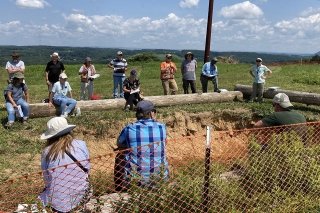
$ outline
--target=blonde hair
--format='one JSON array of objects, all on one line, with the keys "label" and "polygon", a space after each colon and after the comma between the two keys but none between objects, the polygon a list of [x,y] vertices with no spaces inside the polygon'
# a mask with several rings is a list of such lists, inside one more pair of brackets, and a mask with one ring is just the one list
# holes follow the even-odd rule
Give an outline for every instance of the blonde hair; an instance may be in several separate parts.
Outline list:
[{"label": "blonde hair", "polygon": [[73,136],[70,132],[60,137],[55,137],[47,140],[46,147],[47,147],[51,146],[46,157],[46,161],[53,161],[57,159],[57,158],[61,153],[62,157],[63,155],[65,152],[65,151],[69,151],[72,146],[71,144],[73,140]]}]

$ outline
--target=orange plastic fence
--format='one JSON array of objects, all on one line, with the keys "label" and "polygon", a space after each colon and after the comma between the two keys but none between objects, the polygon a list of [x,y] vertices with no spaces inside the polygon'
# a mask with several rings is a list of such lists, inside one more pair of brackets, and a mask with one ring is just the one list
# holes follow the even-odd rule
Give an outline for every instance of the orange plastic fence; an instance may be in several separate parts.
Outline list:
[{"label": "orange plastic fence", "polygon": [[[169,166],[169,178],[165,174],[165,170],[154,168],[158,175],[152,175],[146,185],[138,170],[131,166],[132,175],[129,181],[121,175],[124,170],[123,165],[127,162],[124,157],[137,150],[124,150],[93,157],[89,159],[91,166],[89,181],[91,190],[86,191],[91,200],[79,204],[76,198],[80,194],[68,194],[69,190],[78,187],[76,179],[78,174],[70,171],[75,165],[66,165],[54,169],[62,174],[50,181],[56,182],[58,192],[64,196],[59,197],[61,204],[66,203],[77,206],[73,212],[222,212],[316,212],[320,210],[320,133],[320,122],[268,128],[225,131],[212,131],[210,153],[210,157],[206,159],[205,135],[170,139],[166,142],[166,149]],[[37,197],[43,189],[43,173],[39,172],[4,182],[0,186],[0,212],[14,212],[19,206],[20,212],[37,212],[35,210],[51,212],[50,208],[43,209]],[[139,147],[142,156],[158,146],[158,143],[151,146]],[[61,184],[64,180],[69,178],[73,181]],[[139,162],[143,164],[154,165],[149,162]],[[119,173],[115,174],[115,168]]]}]

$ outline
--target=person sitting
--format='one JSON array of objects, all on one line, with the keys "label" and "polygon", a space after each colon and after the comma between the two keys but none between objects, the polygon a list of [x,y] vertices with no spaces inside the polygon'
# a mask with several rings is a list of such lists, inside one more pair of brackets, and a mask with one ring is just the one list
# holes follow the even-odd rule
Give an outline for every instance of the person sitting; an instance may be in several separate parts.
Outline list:
[{"label": "person sitting", "polygon": [[23,83],[24,77],[24,76],[21,72],[17,72],[13,74],[12,78],[12,82],[10,83],[9,84],[4,92],[6,108],[8,113],[8,121],[6,125],[6,127],[11,127],[15,120],[15,115],[17,110],[18,114],[22,119],[22,123],[26,123],[29,116],[29,94],[27,85]]},{"label": "person sitting", "polygon": [[156,121],[156,115],[157,113],[153,103],[151,101],[143,100],[137,104],[136,115],[137,121],[126,126],[121,132],[118,138],[117,143],[118,149],[120,150],[124,149],[126,151],[120,151],[116,157],[114,175],[115,187],[116,191],[125,191],[129,189],[132,179],[136,179],[138,183],[141,187],[154,188],[159,181],[166,181],[169,177],[169,171],[166,153],[166,128],[165,124]]},{"label": "person sitting", "polygon": [[63,117],[68,117],[68,115],[72,113],[75,108],[77,101],[76,100],[72,98],[71,86],[67,80],[68,76],[64,73],[59,74],[59,81],[55,83],[54,84],[52,88],[49,99],[49,107],[53,104],[60,107],[60,112],[59,114]]},{"label": "person sitting", "polygon": [[128,78],[126,78],[123,84],[124,97],[126,101],[125,108],[125,110],[133,110],[133,105],[135,105],[136,106],[138,102],[142,100],[141,96],[140,95],[140,82],[138,78],[137,77],[137,71],[135,70],[131,70],[130,75]]},{"label": "person sitting", "polygon": [[69,125],[66,119],[62,117],[54,117],[47,122],[47,129],[40,137],[41,140],[47,140],[46,144],[41,156],[41,167],[45,186],[44,190],[38,197],[41,201],[44,207],[49,206],[53,212],[70,212],[82,204],[84,204],[89,200],[90,192],[88,177],[90,171],[89,152],[85,142],[74,138],[71,132],[76,126],[74,125]]}]

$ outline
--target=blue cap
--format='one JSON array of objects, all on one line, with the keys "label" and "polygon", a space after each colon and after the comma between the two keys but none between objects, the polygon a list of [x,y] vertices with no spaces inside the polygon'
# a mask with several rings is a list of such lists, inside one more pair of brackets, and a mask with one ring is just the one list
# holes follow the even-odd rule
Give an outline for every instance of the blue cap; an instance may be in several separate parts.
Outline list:
[{"label": "blue cap", "polygon": [[133,69],[132,71],[131,69],[130,75],[135,76],[137,76],[137,71]]},{"label": "blue cap", "polygon": [[154,105],[151,101],[145,100],[141,100],[143,101],[138,102],[137,107],[137,112],[148,113],[152,111],[152,109],[153,111],[155,107]]}]

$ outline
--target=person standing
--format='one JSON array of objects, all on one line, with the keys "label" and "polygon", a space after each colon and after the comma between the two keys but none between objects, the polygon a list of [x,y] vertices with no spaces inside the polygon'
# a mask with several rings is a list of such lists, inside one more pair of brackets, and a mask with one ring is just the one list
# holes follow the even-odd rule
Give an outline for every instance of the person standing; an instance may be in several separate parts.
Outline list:
[{"label": "person standing", "polygon": [[94,66],[90,57],[86,57],[84,63],[81,67],[79,71],[80,78],[81,80],[80,85],[81,83],[80,100],[87,100],[92,98],[93,92],[94,87],[93,89],[94,84],[93,83],[94,79],[92,76],[96,74],[96,71]]},{"label": "person standing", "polygon": [[[118,50],[116,58],[112,60],[111,61],[107,66],[113,69],[113,82],[114,86],[113,91],[113,97],[116,98],[124,98],[123,87],[123,83],[125,79],[125,73],[127,69],[127,63],[126,59],[123,58],[123,54],[120,50],[119,52]],[[119,88],[119,93],[118,91]]]},{"label": "person standing", "polygon": [[63,117],[68,117],[69,114],[74,110],[77,103],[77,101],[76,100],[72,98],[72,90],[70,85],[68,81],[67,80],[68,76],[64,73],[61,73],[59,77],[59,81],[54,84],[51,91],[49,99],[49,106],[51,106],[53,102],[56,105],[60,107],[60,115]]},{"label": "person standing", "polygon": [[7,87],[7,88],[4,93],[5,99],[5,103],[8,114],[8,122],[5,127],[11,127],[13,124],[15,120],[15,115],[17,110],[19,116],[22,118],[22,123],[26,123],[29,116],[29,94],[27,85],[24,82],[23,84],[24,76],[21,72],[15,72],[12,77],[12,81]]},{"label": "person standing", "polygon": [[74,138],[71,132],[76,126],[74,125],[69,125],[66,119],[61,117],[54,117],[47,122],[47,129],[40,137],[41,140],[46,140],[46,144],[41,156],[41,166],[45,187],[43,191],[38,197],[41,201],[44,207],[49,206],[53,212],[70,212],[88,201],[90,194],[89,180],[88,180],[90,169],[89,152],[85,142]]},{"label": "person standing", "polygon": [[126,126],[121,132],[118,138],[117,143],[118,149],[131,149],[127,151],[120,151],[117,155],[115,165],[114,178],[116,191],[126,191],[130,186],[131,179],[136,179],[139,186],[144,187],[151,188],[161,181],[166,181],[169,177],[169,171],[166,153],[166,125],[155,120],[157,113],[153,103],[151,101],[143,100],[137,104],[136,115],[137,121]]},{"label": "person standing", "polygon": [[258,102],[263,102],[263,96],[265,81],[268,75],[271,75],[272,71],[267,67],[264,65],[262,65],[262,60],[261,58],[257,58],[256,61],[256,65],[253,66],[250,71],[250,75],[254,78],[253,80],[252,93],[249,102],[257,101]]},{"label": "person standing", "polygon": [[192,93],[196,93],[196,74],[197,62],[194,58],[194,55],[191,53],[193,52],[187,52],[185,55],[185,60],[182,62],[181,67],[182,76],[183,84],[184,94],[188,94],[189,92],[189,83],[191,88]]},{"label": "person standing", "polygon": [[274,108],[274,113],[260,120],[254,124],[254,127],[258,127],[256,128],[262,127],[275,126],[286,125],[302,123],[306,123],[306,118],[301,114],[293,110],[293,106],[290,101],[288,96],[284,93],[279,93],[274,96],[272,103]]},{"label": "person standing", "polygon": [[142,99],[140,96],[140,82],[138,78],[137,77],[137,71],[135,70],[131,70],[130,75],[128,78],[126,78],[123,84],[124,97],[126,101],[125,108],[125,110],[133,110],[133,105],[135,105],[136,106],[138,102],[142,100]]},{"label": "person standing", "polygon": [[172,62],[172,55],[170,54],[166,54],[165,59],[165,61],[160,63],[160,68],[161,74],[160,72],[160,77],[164,91],[164,95],[168,95],[170,92],[171,89],[171,95],[175,95],[177,93],[178,89],[174,76],[177,70],[176,66],[174,62]]},{"label": "person standing", "polygon": [[51,56],[51,61],[48,62],[45,69],[45,77],[46,83],[48,87],[49,95],[50,96],[51,91],[54,84],[59,81],[59,76],[63,71],[64,73],[65,69],[64,65],[60,60],[59,54],[57,52],[53,52]]},{"label": "person standing", "polygon": [[218,68],[216,64],[218,61],[216,57],[212,58],[210,62],[207,62],[203,65],[201,74],[200,79],[202,86],[202,91],[203,93],[207,93],[208,83],[208,81],[212,81],[214,88],[214,92],[216,92],[220,93],[220,91],[218,87]]},{"label": "person standing", "polygon": [[20,73],[24,74],[25,69],[25,65],[23,61],[19,59],[21,58],[20,57],[19,53],[18,53],[14,51],[11,55],[12,59],[12,60],[7,62],[6,65],[5,69],[7,70],[8,74],[8,83],[10,83],[12,79],[14,74],[19,72]]}]

